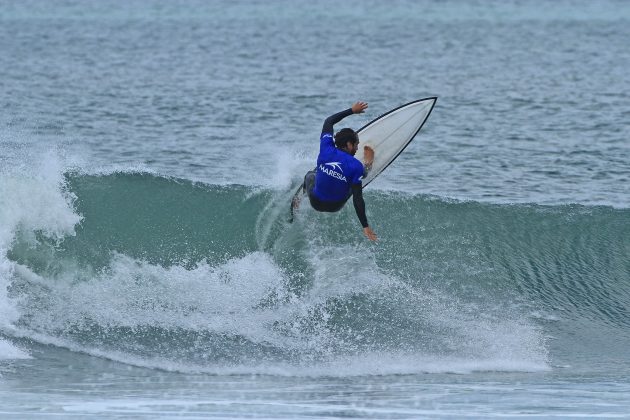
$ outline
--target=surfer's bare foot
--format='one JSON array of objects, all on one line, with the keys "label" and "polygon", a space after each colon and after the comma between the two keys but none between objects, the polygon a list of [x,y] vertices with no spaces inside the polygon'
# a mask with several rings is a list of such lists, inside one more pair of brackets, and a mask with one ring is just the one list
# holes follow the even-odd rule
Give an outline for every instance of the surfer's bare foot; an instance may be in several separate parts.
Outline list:
[{"label": "surfer's bare foot", "polygon": [[374,151],[371,147],[366,145],[365,147],[364,145],[364,162],[365,166],[370,166],[373,164],[374,158]]},{"label": "surfer's bare foot", "polygon": [[301,201],[301,195],[295,195],[292,200],[291,205],[292,209],[294,209],[294,210],[299,208]]}]

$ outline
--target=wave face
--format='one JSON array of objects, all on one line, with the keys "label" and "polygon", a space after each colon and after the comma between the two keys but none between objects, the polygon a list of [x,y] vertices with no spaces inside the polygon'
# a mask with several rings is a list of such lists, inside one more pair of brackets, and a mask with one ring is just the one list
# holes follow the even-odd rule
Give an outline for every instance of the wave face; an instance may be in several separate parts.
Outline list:
[{"label": "wave face", "polygon": [[625,348],[629,341],[630,277],[630,210],[605,207],[501,205],[445,201],[434,197],[366,191],[369,218],[382,238],[377,245],[365,241],[351,205],[338,214],[319,214],[303,205],[294,224],[286,223],[290,193],[239,186],[215,186],[143,173],[116,173],[97,175],[74,173],[42,178],[4,177],[0,186],[4,198],[0,214],[0,306],[3,316],[2,330],[6,336],[23,337],[137,365],[184,371],[326,375],[502,370],[529,371],[548,369],[576,349],[569,337],[579,336],[581,345],[607,337],[611,348]]}]

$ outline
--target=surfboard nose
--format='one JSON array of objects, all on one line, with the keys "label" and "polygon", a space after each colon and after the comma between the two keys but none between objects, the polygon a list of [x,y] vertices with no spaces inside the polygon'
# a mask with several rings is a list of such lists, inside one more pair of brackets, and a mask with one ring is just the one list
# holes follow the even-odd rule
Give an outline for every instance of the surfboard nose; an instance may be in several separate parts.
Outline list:
[{"label": "surfboard nose", "polygon": [[[393,109],[373,120],[357,131],[361,143],[374,149],[374,159],[371,170],[363,180],[364,187],[372,181],[400,155],[422,128],[430,115],[437,101],[437,97],[433,96],[410,102]],[[359,161],[364,161],[364,148],[359,148],[355,156]]]}]

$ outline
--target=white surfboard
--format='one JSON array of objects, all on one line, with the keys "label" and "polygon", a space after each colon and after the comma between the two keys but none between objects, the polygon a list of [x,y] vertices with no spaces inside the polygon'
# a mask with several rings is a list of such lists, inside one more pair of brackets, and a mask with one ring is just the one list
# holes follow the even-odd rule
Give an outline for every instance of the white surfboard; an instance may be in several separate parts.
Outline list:
[{"label": "white surfboard", "polygon": [[363,146],[371,146],[375,152],[375,158],[372,168],[362,182],[364,188],[393,162],[409,144],[420,130],[428,118],[437,100],[437,97],[430,97],[411,102],[394,109],[373,120],[357,131],[360,140],[359,149],[354,157],[363,162]]},{"label": "white surfboard", "polygon": [[[373,120],[357,131],[360,142],[355,158],[363,162],[363,147],[367,145],[374,149],[375,155],[372,167],[362,181],[363,189],[381,173],[397,158],[413,139],[423,126],[430,114],[437,100],[437,97],[430,97],[411,102],[394,109]],[[301,185],[292,198],[291,203],[289,222],[293,221],[294,211],[300,205],[300,197],[303,192]]]}]

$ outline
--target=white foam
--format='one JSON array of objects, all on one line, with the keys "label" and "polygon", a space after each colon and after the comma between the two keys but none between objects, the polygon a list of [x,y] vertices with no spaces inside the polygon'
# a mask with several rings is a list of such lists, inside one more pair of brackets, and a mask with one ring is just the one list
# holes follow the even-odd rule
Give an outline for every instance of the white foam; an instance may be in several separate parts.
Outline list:
[{"label": "white foam", "polygon": [[[285,275],[270,256],[263,252],[256,252],[213,266],[204,263],[190,269],[179,266],[164,267],[118,254],[114,256],[109,269],[100,273],[80,272],[75,268],[54,279],[43,279],[24,266],[16,265],[15,274],[33,286],[28,289],[33,305],[23,303],[21,309],[29,315],[29,327],[16,333],[39,341],[138,366],[172,371],[223,374],[264,374],[294,376],[351,376],[432,373],[454,373],[463,374],[480,371],[533,372],[549,370],[539,331],[518,319],[468,318],[473,309],[430,290],[421,292],[381,272],[371,255],[343,245],[343,253],[314,247],[312,260],[324,259],[327,253],[338,256],[315,271],[314,285],[300,298],[287,292]],[[87,319],[103,328],[116,327],[138,328],[143,326],[245,337],[249,341],[286,350],[296,350],[305,357],[299,360],[222,363],[208,359],[206,363],[173,357],[156,351],[154,356],[136,354],[132,346],[118,350],[89,343],[81,344],[62,332],[66,329],[80,328]],[[397,305],[452,340],[455,354],[442,354],[418,349],[404,352],[396,349],[377,351],[360,350],[354,342],[340,343],[328,324],[332,315],[327,304],[330,300],[342,301],[351,299],[353,295],[366,295],[372,299],[393,299],[388,305]],[[351,265],[340,277],[333,273],[338,264]],[[271,295],[277,304],[261,306]]]},{"label": "white foam", "polygon": [[[316,376],[401,374],[427,372],[470,372],[482,370],[533,371],[547,369],[546,352],[540,331],[518,317],[476,317],[470,315],[485,310],[467,305],[431,290],[419,290],[380,269],[368,245],[332,245],[321,241],[308,226],[304,226],[309,246],[304,249],[311,268],[312,283],[300,297],[289,291],[288,279],[282,269],[267,252],[257,251],[213,265],[201,263],[192,268],[181,266],[166,267],[114,253],[106,270],[97,272],[67,264],[51,278],[42,278],[27,267],[9,260],[6,255],[17,231],[26,232],[40,231],[52,238],[60,240],[73,233],[81,218],[73,209],[73,196],[64,190],[63,163],[51,155],[34,176],[27,171],[15,171],[0,179],[0,323],[0,328],[14,332],[14,321],[25,314],[28,324],[14,333],[45,342],[135,365],[171,370],[219,373],[260,373]],[[92,323],[103,329],[149,327],[164,330],[181,330],[209,334],[243,337],[251,342],[273,347],[304,358],[293,362],[237,363],[231,366],[207,364],[165,357],[149,357],[134,353],[132,346],[115,350],[88,343],[80,345],[67,331],[81,328]],[[422,319],[429,333],[437,331],[452,351],[443,353],[419,349],[402,352],[393,345],[389,349],[374,351],[358,344],[361,331],[350,331],[348,342],[340,342],[332,321],[331,303],[350,301],[355,295],[372,302],[384,303],[403,319]],[[8,297],[7,288],[17,278],[31,285],[19,303]]]},{"label": "white foam", "polygon": [[35,301],[46,301],[46,310],[39,310],[37,306],[26,308],[31,314],[31,327],[43,331],[62,330],[68,325],[81,325],[87,320],[98,323],[101,327],[134,327],[151,326],[167,329],[181,328],[186,330],[241,335],[255,342],[269,342],[288,347],[290,342],[266,327],[277,319],[275,312],[259,305],[268,299],[286,299],[283,274],[268,254],[255,252],[240,258],[235,258],[213,267],[204,262],[191,269],[180,266],[164,267],[118,254],[114,255],[109,269],[100,273],[73,271],[63,274],[53,282],[47,282],[24,267],[19,267],[20,276],[32,283],[49,285]]},{"label": "white foam", "polygon": [[28,353],[20,349],[11,343],[5,340],[0,339],[0,360],[28,359],[32,358]]},{"label": "white foam", "polygon": [[16,168],[3,168],[0,180],[0,328],[8,330],[19,315],[15,305],[8,295],[8,288],[13,279],[15,264],[8,259],[7,253],[19,230],[24,239],[34,239],[34,232],[40,232],[44,235],[58,241],[66,236],[74,234],[74,227],[82,218],[73,211],[73,195],[64,190],[63,166],[62,160],[54,150],[31,158],[31,163]]},{"label": "white foam", "polygon": [[132,165],[126,164],[127,165],[119,164],[110,164],[95,166],[89,165],[88,163],[76,161],[78,164],[73,168],[77,173],[96,176],[106,176],[116,174],[150,174],[156,176],[160,176],[169,177],[160,174],[154,169],[142,163],[137,163]]},{"label": "white foam", "polygon": [[[394,323],[409,320],[422,320],[421,328],[426,328],[427,339],[442,341],[447,348],[431,352],[420,350],[404,354],[395,349],[379,353],[375,358],[369,353],[353,358],[336,357],[329,366],[319,366],[326,372],[343,372],[343,375],[376,373],[381,374],[441,372],[468,373],[478,371],[538,371],[550,369],[543,331],[528,320],[527,314],[498,308],[480,307],[476,304],[463,302],[455,297],[431,288],[413,286],[380,269],[369,246],[355,246],[349,245],[333,246],[324,243],[317,237],[312,237],[308,249],[315,276],[314,283],[308,294],[309,308],[324,303],[331,298],[337,299],[354,295],[367,295],[376,300],[385,301],[387,306],[398,311],[400,316],[389,321]],[[387,320],[383,319],[383,328],[387,328]]]},{"label": "white foam", "polygon": [[[273,176],[269,177],[267,186],[275,189],[284,190],[289,188],[297,182],[295,181],[301,181],[306,172],[315,166],[315,162],[312,157],[307,157],[305,154],[283,148],[274,153],[275,160],[275,169]],[[264,178],[258,180],[259,182],[264,180]]]},{"label": "white foam", "polygon": [[64,183],[62,166],[59,160],[53,154],[43,157],[38,169],[34,174],[24,170],[11,173],[3,173],[0,182],[0,247],[7,247],[12,241],[16,229],[21,226],[26,231],[40,231],[50,237],[60,239],[67,235],[74,235],[74,226],[81,221],[81,217],[73,212],[72,202],[75,196],[64,190]]},{"label": "white foam", "polygon": [[[25,267],[17,266],[16,271],[22,279],[45,288],[33,301],[45,301],[45,309],[37,306],[22,308],[30,314],[29,330],[22,330],[21,334],[39,341],[138,366],[172,371],[223,374],[264,374],[294,376],[353,376],[428,373],[468,373],[481,371],[532,372],[549,370],[539,332],[530,325],[511,319],[466,319],[472,309],[457,303],[445,304],[445,298],[433,292],[420,293],[401,282],[379,272],[369,253],[355,262],[346,277],[332,278],[330,270],[320,269],[309,292],[299,298],[287,292],[285,276],[267,253],[255,252],[213,267],[203,263],[192,269],[176,266],[166,268],[116,254],[108,271],[100,273],[84,273],[76,277],[57,278],[53,282],[40,278]],[[121,351],[78,343],[55,332],[80,325],[87,319],[97,322],[100,327],[152,327],[242,336],[253,342],[301,352],[305,360],[280,362],[260,361],[228,364],[174,359],[166,355],[142,356],[129,349]],[[328,299],[344,299],[356,294],[370,295],[378,299],[387,299],[390,295],[415,316],[422,317],[428,325],[451,335],[457,351],[454,355],[426,352],[420,349],[413,351],[358,351],[353,354],[338,354],[334,349],[344,344],[335,342],[336,337],[327,324],[331,316],[327,308]],[[278,303],[266,307],[259,305],[273,295]],[[332,252],[333,255],[349,255],[352,247],[344,247],[345,253]],[[313,258],[324,258],[323,250],[313,252]],[[349,350],[354,343],[346,343]]]}]

